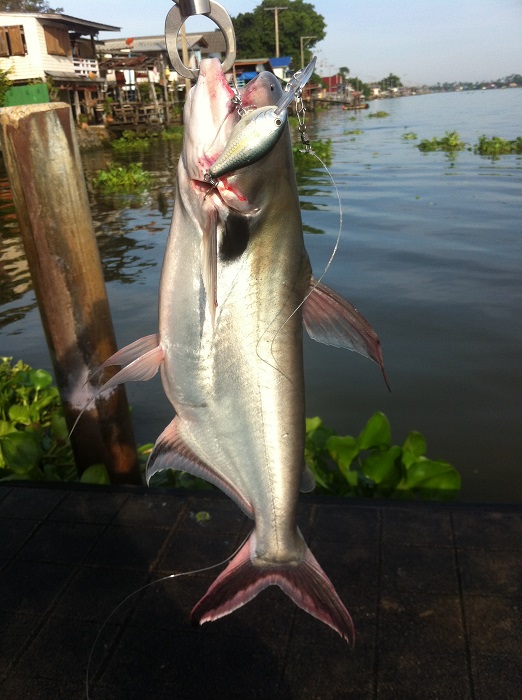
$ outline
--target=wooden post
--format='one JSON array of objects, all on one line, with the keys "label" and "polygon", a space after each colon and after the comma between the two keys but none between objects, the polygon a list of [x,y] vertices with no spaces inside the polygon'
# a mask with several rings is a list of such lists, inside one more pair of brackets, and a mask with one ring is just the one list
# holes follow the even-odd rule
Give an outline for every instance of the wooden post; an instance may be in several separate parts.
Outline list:
[{"label": "wooden post", "polygon": [[[66,103],[49,103],[0,109],[0,138],[24,245],[57,382],[70,429],[95,387],[112,375],[112,370],[84,386],[89,374],[115,351],[116,344],[93,226],[71,109]],[[74,431],[71,439],[79,471],[95,463],[105,463],[113,483],[141,483],[135,444],[125,391],[119,387],[107,396],[100,397],[86,410]]]}]

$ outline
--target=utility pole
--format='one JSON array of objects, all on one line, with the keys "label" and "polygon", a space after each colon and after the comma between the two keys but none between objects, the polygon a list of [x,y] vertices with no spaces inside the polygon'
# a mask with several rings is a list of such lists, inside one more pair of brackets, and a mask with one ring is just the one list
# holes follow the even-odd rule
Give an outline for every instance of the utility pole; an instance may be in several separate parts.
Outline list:
[{"label": "utility pole", "polygon": [[306,44],[304,43],[305,39],[307,44],[309,40],[316,39],[317,37],[315,36],[301,36],[300,39],[300,51],[301,65],[301,69],[303,69],[305,65],[304,62],[304,47]]},{"label": "utility pole", "polygon": [[287,7],[273,7],[269,8],[263,8],[267,11],[274,11],[275,33],[275,45],[276,57],[279,57],[279,30],[278,15],[279,11],[283,11],[289,8]]}]

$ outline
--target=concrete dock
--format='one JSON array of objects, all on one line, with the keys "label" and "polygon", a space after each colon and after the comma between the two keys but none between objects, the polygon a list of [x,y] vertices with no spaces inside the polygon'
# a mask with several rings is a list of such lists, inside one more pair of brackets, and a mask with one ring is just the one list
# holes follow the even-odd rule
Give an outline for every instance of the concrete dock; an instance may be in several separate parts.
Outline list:
[{"label": "concrete dock", "polygon": [[0,695],[3,700],[134,700],[211,699],[388,700],[520,700],[522,694],[522,506],[408,503],[303,497],[299,519],[303,534],[352,615],[357,633],[354,651],[329,628],[301,611],[277,588],[270,588],[236,613],[200,628],[190,627],[189,612],[221,569],[166,580],[142,589],[148,583],[174,573],[206,567],[230,556],[248,533],[251,525],[234,504],[216,492],[182,493],[141,488],[3,484],[0,488]]}]

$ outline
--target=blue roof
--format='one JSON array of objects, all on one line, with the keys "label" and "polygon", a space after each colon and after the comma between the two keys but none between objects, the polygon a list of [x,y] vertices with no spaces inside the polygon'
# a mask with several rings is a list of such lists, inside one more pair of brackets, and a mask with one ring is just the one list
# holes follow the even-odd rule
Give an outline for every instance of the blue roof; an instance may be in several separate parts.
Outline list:
[{"label": "blue roof", "polygon": [[270,58],[270,62],[273,68],[282,67],[288,67],[292,61],[292,57],[290,56],[283,56],[285,57]]}]

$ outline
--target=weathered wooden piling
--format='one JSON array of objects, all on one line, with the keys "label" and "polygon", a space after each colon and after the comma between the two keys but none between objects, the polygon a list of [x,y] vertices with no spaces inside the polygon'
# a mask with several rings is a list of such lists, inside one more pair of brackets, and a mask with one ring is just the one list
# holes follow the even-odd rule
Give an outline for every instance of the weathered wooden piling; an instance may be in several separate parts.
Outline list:
[{"label": "weathered wooden piling", "polygon": [[[0,109],[0,138],[23,241],[55,374],[69,428],[71,428],[94,388],[115,371],[111,370],[84,386],[89,374],[116,350],[116,343],[92,221],[71,109],[65,103],[51,103]],[[104,463],[115,483],[140,483],[136,449],[125,390],[119,386],[115,391],[99,398],[88,407],[72,434],[72,445],[80,472],[92,464]]]}]

